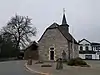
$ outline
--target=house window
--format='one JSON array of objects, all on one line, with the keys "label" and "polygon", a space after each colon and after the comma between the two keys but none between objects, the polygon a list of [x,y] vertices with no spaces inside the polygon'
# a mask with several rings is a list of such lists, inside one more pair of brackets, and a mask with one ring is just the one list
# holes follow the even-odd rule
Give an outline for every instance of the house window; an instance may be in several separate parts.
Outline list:
[{"label": "house window", "polygon": [[100,54],[99,56],[99,61],[100,59]]},{"label": "house window", "polygon": [[86,46],[85,49],[87,52],[89,50],[88,46]]},{"label": "house window", "polygon": [[94,47],[92,47],[92,52],[94,49]]},{"label": "house window", "polygon": [[83,47],[81,45],[80,48],[81,52],[83,49]]},{"label": "house window", "polygon": [[100,50],[100,46],[99,45],[98,50]]},{"label": "house window", "polygon": [[99,51],[99,47],[97,45],[96,50]]},{"label": "house window", "polygon": [[96,50],[96,47],[94,47],[94,50]]},{"label": "house window", "polygon": [[92,55],[85,55],[85,59],[92,59]]}]

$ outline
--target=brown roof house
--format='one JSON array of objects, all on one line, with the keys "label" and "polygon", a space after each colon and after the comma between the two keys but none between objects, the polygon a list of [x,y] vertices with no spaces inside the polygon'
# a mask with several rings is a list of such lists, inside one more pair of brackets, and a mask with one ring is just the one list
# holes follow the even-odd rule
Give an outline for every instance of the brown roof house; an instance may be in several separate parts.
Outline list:
[{"label": "brown roof house", "polygon": [[25,50],[24,55],[24,59],[27,59],[32,58],[34,60],[38,60],[39,59],[38,50],[38,46],[37,42],[33,41]]},{"label": "brown roof house", "polygon": [[41,38],[39,39],[38,44],[39,48],[38,49],[39,56],[39,60],[46,61],[55,61],[59,58],[65,59],[67,60],[69,59],[78,57],[78,44],[77,42],[69,32],[69,25],[68,25],[66,20],[65,13],[63,15],[62,23],[63,24],[59,25],[56,23],[54,23],[46,29]]}]

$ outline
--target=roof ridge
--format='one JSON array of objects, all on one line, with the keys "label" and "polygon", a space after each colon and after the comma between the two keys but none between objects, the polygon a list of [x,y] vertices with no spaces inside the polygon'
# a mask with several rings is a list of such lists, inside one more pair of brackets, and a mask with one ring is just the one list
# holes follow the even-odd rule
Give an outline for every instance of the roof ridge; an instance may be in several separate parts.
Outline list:
[{"label": "roof ridge", "polygon": [[83,41],[84,40],[90,43],[91,45],[91,42],[86,39],[83,39],[79,41],[79,43]]},{"label": "roof ridge", "polygon": [[59,25],[55,22],[49,26],[48,29],[51,28],[49,29],[53,28],[57,28]]}]

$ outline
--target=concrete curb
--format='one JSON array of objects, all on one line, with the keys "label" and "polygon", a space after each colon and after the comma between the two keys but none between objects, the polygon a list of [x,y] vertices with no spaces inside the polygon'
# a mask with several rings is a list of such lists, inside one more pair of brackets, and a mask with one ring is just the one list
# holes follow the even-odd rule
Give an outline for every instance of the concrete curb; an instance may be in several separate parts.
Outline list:
[{"label": "concrete curb", "polygon": [[29,71],[33,73],[37,73],[43,75],[51,75],[49,73],[45,73],[37,71],[34,70],[28,67],[27,63],[24,64],[24,65],[26,69],[30,70]]}]

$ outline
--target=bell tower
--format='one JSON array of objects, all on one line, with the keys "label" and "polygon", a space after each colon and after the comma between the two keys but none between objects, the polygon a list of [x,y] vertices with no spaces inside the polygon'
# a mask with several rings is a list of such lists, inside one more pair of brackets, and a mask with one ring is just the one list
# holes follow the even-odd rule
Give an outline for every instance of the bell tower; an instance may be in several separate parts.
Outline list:
[{"label": "bell tower", "polygon": [[69,32],[69,25],[67,23],[65,13],[65,7],[63,10],[63,17],[61,26],[65,28],[66,28],[67,32]]}]

